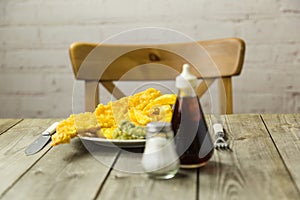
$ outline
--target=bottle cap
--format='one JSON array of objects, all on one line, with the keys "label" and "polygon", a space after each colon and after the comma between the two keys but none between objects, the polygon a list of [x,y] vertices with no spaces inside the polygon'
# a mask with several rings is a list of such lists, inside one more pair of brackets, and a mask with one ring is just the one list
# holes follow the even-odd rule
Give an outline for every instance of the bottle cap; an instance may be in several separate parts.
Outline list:
[{"label": "bottle cap", "polygon": [[180,75],[176,77],[176,88],[188,88],[190,87],[195,88],[197,85],[197,77],[190,72],[190,66],[188,64],[184,64],[182,69],[182,73]]},{"label": "bottle cap", "polygon": [[162,131],[170,131],[171,129],[171,123],[169,122],[151,122],[146,125],[147,130],[148,134],[149,132],[152,133],[156,133]]}]

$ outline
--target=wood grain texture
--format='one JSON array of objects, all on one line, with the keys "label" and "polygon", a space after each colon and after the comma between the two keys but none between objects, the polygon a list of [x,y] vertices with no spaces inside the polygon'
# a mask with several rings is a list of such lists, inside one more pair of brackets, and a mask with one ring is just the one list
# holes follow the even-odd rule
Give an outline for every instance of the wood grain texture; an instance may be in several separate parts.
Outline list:
[{"label": "wood grain texture", "polygon": [[175,178],[168,180],[155,180],[150,178],[145,174],[141,164],[143,149],[136,149],[138,150],[122,151],[108,179],[99,196],[98,195],[98,200],[103,199],[128,199],[135,200],[141,199],[145,200],[162,199],[197,199],[197,193],[199,192],[197,188],[198,181],[197,178],[197,169],[193,169],[187,170],[181,169],[175,177]]},{"label": "wood grain texture", "polygon": [[293,178],[292,178],[296,185],[297,185],[299,194],[300,194],[300,170],[299,172],[300,159],[300,114],[285,114],[277,115],[263,114],[262,117],[266,125],[271,136],[274,141],[279,152],[281,156],[284,161],[287,168],[291,174]]},{"label": "wood grain texture", "polygon": [[92,199],[96,196],[101,185],[104,181],[111,167],[107,166],[97,159],[96,160],[97,154],[104,154],[109,158],[110,162],[105,162],[106,164],[110,163],[111,165],[116,157],[116,152],[107,152],[103,149],[97,149],[97,146],[92,145],[93,151],[92,156],[78,138],[71,142],[71,145],[62,145],[54,147],[19,180],[5,195],[3,199],[21,199],[25,197],[28,199]]},{"label": "wood grain texture", "polygon": [[[113,170],[110,175],[100,194],[97,199],[99,200],[104,199],[122,199],[126,200],[128,199],[135,200],[144,199],[142,200],[165,199],[196,199],[197,186],[197,170],[193,169],[194,170],[180,170],[176,177],[172,179],[168,180],[157,180],[151,179],[143,173],[127,173],[123,171],[117,170]],[[126,162],[128,155],[123,155],[121,154],[117,163],[126,165]],[[136,158],[136,163],[140,162],[140,158],[138,155]],[[131,166],[132,168],[136,168],[136,166]],[[131,156],[131,161],[133,158]]]},{"label": "wood grain texture", "polygon": [[22,120],[23,119],[0,119],[0,135],[16,124]]},{"label": "wood grain texture", "polygon": [[218,82],[219,98],[219,107],[220,113],[225,114],[232,114],[233,112],[232,92],[232,82],[231,77],[228,77],[224,78],[220,78]]},{"label": "wood grain texture", "polygon": [[259,115],[228,115],[222,118],[223,122],[232,151],[215,151],[213,158],[205,167],[200,170],[200,174],[199,195],[200,199],[297,199],[299,195],[296,187],[291,180],[291,178],[284,165]]},{"label": "wood grain texture", "polygon": [[215,79],[204,79],[197,87],[195,91],[196,91],[198,98],[200,99],[212,84],[214,83]]},{"label": "wood grain texture", "polygon": [[10,129],[0,136],[1,137],[0,148],[0,195],[4,193],[29,169],[36,162],[48,151],[50,147],[46,146],[43,150],[38,153],[31,156],[26,156],[24,152],[27,146],[33,142],[37,138],[39,134],[52,124],[56,120],[52,119],[25,119]]},{"label": "wood grain texture", "polygon": [[[155,63],[164,66],[168,66],[174,69],[175,71],[180,72],[183,64],[188,63],[195,67],[194,73],[200,78],[225,77],[239,75],[243,65],[245,50],[245,42],[238,38],[226,38],[220,39],[184,43],[150,44],[106,44],[79,42],[72,43],[69,50],[71,62],[76,79],[87,80],[98,80],[102,81],[107,80],[130,80],[144,80],[148,78],[162,80],[174,80],[174,73],[168,74],[158,74],[147,72],[151,74],[138,73],[135,73],[134,76],[121,77],[127,72],[135,67],[151,63]],[[148,76],[152,74],[153,76]]]},{"label": "wood grain texture", "polygon": [[99,93],[98,82],[96,81],[86,81],[85,84],[85,111],[89,112],[93,112],[95,109],[96,105],[98,105],[99,99]]},{"label": "wood grain texture", "polygon": [[[299,199],[299,173],[298,166],[300,162],[299,155],[300,114],[280,115],[226,115],[218,118],[223,125],[232,151],[215,151],[211,160],[203,167],[198,170],[181,170],[175,178],[168,180],[154,180],[147,177],[140,164],[143,149],[131,149],[120,153],[120,149],[100,146],[90,142],[73,139],[71,144],[57,146],[52,148],[48,146],[38,153],[31,156],[25,156],[24,150],[40,133],[57,119],[25,119],[5,131],[0,137],[0,199],[8,200],[13,199],[128,199],[206,199],[214,200],[227,199],[285,199],[289,200]],[[213,117],[206,115],[207,123],[211,131]]]},{"label": "wood grain texture", "polygon": [[[111,81],[148,81],[174,80],[181,73],[183,64],[187,63],[191,65],[192,73],[199,78],[208,79],[208,81],[203,82],[197,90],[199,97],[208,89],[214,78],[225,78],[223,82],[226,94],[222,96],[221,102],[228,104],[220,111],[224,114],[232,114],[232,95],[231,76],[238,76],[241,72],[243,64],[245,51],[245,45],[244,41],[238,38],[225,38],[212,40],[187,43],[161,44],[103,44],[80,42],[75,42],[70,46],[69,51],[74,74],[77,80],[84,80],[85,82],[94,81],[101,83],[110,92],[115,91],[114,97],[120,97],[122,93]],[[85,99],[87,103],[86,106],[87,111],[91,111],[93,107],[97,106],[98,101],[93,105],[95,98],[93,86],[86,84],[86,92]]]}]

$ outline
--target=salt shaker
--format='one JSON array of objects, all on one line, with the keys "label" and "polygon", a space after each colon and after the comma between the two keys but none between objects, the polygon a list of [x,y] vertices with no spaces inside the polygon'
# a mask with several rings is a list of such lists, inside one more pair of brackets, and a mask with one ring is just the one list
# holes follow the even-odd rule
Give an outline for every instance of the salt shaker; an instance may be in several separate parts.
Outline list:
[{"label": "salt shaker", "polygon": [[142,161],[142,165],[145,171],[149,176],[150,178],[163,179],[169,179],[174,177],[178,171],[179,167],[179,159],[176,150],[174,140],[174,134],[171,128],[171,123],[167,122],[152,122],[147,124],[147,129],[145,149],[143,154]]}]

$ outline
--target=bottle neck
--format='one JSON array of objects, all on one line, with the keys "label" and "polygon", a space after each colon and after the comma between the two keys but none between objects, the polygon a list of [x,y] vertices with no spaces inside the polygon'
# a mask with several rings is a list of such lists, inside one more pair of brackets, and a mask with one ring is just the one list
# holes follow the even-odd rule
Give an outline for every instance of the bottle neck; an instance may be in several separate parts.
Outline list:
[{"label": "bottle neck", "polygon": [[189,87],[187,88],[179,88],[178,91],[178,97],[195,97],[197,96],[193,88]]}]

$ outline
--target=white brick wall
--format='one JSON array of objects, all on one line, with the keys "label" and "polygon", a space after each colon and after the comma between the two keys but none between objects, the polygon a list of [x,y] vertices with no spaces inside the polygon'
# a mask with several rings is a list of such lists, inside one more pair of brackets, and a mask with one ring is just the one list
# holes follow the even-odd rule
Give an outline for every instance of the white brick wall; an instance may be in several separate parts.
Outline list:
[{"label": "white brick wall", "polygon": [[156,26],[170,28],[186,34],[196,40],[202,40],[229,37],[239,37],[245,39],[247,46],[245,63],[242,75],[234,80],[234,109],[236,113],[261,112],[267,113],[300,112],[300,0],[250,0],[238,1],[214,0],[210,1],[198,0],[183,1],[175,0],[156,1],[142,0],[138,1],[130,0],[125,1],[119,0],[91,0],[87,1],[77,0],[53,0],[49,1],[31,0],[0,0],[0,117],[67,117],[72,111],[73,76],[68,54],[68,46],[75,41],[100,42],[115,34],[135,27]]}]

